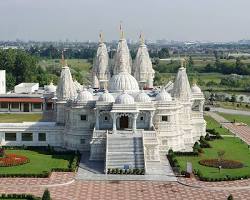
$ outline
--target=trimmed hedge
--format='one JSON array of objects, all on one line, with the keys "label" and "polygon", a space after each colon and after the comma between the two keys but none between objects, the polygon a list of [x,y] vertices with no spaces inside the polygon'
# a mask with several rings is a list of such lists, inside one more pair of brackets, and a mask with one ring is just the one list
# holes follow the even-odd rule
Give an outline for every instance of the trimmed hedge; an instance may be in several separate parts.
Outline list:
[{"label": "trimmed hedge", "polygon": [[33,200],[41,200],[41,198],[33,196],[34,195],[26,194],[2,194],[0,197],[0,199],[18,199]]},{"label": "trimmed hedge", "polygon": [[111,174],[126,175],[145,175],[145,170],[142,168],[126,169],[113,168],[109,168],[107,171],[107,174]]}]

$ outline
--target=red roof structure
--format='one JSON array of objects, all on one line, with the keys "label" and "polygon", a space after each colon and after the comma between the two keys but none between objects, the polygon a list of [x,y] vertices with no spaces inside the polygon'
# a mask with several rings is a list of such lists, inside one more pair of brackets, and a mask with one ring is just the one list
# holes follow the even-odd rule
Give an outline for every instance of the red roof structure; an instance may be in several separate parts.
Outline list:
[{"label": "red roof structure", "polygon": [[14,98],[10,98],[2,97],[4,98],[0,98],[0,102],[10,102],[10,103],[14,102],[18,102],[31,103],[42,103],[43,101],[43,99],[42,98],[38,98],[34,97],[35,98],[20,97]]}]

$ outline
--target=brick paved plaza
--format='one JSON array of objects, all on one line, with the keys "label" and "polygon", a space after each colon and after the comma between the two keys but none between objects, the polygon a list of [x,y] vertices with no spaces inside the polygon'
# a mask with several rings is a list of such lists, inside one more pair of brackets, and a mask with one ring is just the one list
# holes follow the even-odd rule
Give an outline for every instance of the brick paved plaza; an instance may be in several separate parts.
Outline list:
[{"label": "brick paved plaza", "polygon": [[[201,182],[194,179],[187,179],[181,178],[178,180],[182,183],[176,182],[163,182],[141,181],[91,181],[75,180],[74,178],[75,174],[71,173],[53,173],[50,178],[41,178],[37,179],[29,178],[4,178],[0,179],[0,193],[30,193],[39,196],[41,196],[45,188],[48,187],[54,200],[112,200],[110,199],[121,200],[127,199],[132,200],[150,200],[154,199],[158,200],[173,199],[180,199],[178,200],[187,199],[227,199],[229,194],[233,194],[234,199],[250,199],[250,180],[244,180],[229,182],[211,183]],[[182,185],[186,184],[190,186]]]}]

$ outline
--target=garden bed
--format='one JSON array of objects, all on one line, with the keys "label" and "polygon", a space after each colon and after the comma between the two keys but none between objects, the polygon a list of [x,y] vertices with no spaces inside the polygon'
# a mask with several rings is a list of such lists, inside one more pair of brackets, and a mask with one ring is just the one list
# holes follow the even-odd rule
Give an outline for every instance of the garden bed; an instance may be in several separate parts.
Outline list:
[{"label": "garden bed", "polygon": [[25,157],[27,156],[12,154],[7,154],[3,157],[0,157],[0,167],[9,167],[13,166],[22,165],[27,163],[30,162],[29,158]]},{"label": "garden bed", "polygon": [[223,159],[224,160],[214,159],[203,159],[205,160],[200,160],[199,163],[200,164],[205,166],[218,168],[225,169],[235,169],[244,167],[243,163],[242,163],[238,161],[231,160],[227,160]]}]

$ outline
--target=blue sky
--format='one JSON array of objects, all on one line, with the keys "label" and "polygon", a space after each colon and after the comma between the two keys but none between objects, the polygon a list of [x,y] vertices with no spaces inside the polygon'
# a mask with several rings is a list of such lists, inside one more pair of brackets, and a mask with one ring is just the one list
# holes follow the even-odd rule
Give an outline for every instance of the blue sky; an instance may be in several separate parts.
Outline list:
[{"label": "blue sky", "polygon": [[28,40],[55,40],[55,41],[68,39],[81,41],[92,40],[97,40],[99,31],[102,30],[107,41],[119,38],[119,22],[122,20],[126,37],[134,40],[138,39],[141,30],[147,39],[155,40],[164,38],[170,40],[177,40],[181,41],[185,40],[216,41],[233,41],[241,39],[250,39],[250,0],[87,0],[0,0],[0,40],[13,40],[17,38]]}]

